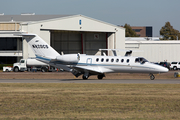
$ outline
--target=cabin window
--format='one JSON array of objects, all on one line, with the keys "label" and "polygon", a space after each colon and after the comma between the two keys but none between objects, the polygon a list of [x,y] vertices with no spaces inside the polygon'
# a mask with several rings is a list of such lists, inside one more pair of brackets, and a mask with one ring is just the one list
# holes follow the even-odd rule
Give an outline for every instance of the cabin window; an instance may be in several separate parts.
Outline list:
[{"label": "cabin window", "polygon": [[111,62],[114,62],[114,59],[111,59]]},{"label": "cabin window", "polygon": [[144,58],[143,58],[139,57],[141,58],[136,58],[135,61],[135,63],[139,63],[144,64],[145,62],[149,62]]},{"label": "cabin window", "polygon": [[99,58],[97,58],[96,61],[97,63],[99,60]]},{"label": "cabin window", "polygon": [[106,62],[109,62],[109,59],[106,59]]},{"label": "cabin window", "polygon": [[139,62],[139,58],[136,58],[135,61],[135,63],[138,63]]},{"label": "cabin window", "polygon": [[122,64],[124,61],[124,59],[121,59]]},{"label": "cabin window", "polygon": [[116,59],[116,62],[119,62],[119,59]]},{"label": "cabin window", "polygon": [[102,58],[101,61],[102,63],[104,60],[104,58]]},{"label": "cabin window", "polygon": [[127,59],[127,63],[129,63],[129,59]]}]

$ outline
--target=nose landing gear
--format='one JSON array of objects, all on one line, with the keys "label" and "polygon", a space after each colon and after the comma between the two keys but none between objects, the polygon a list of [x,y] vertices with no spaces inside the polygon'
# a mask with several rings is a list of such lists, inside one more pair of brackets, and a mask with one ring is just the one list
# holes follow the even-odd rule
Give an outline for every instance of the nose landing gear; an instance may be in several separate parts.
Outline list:
[{"label": "nose landing gear", "polygon": [[154,80],[155,78],[155,77],[151,72],[149,75],[151,80]]}]

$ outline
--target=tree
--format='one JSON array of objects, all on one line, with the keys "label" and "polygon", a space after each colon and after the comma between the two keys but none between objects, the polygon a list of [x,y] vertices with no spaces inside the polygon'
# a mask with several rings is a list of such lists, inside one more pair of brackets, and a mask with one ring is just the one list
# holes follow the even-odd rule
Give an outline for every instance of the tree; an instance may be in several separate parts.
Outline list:
[{"label": "tree", "polygon": [[179,41],[180,39],[180,35],[179,31],[173,28],[173,26],[171,26],[170,22],[166,22],[165,24],[166,25],[162,27],[160,31],[160,35],[164,36],[163,37],[162,40],[177,40],[177,36]]},{"label": "tree", "polygon": [[133,31],[131,27],[129,26],[131,25],[125,24],[124,27],[126,29],[125,34],[126,37],[138,37],[138,36],[135,31]]}]

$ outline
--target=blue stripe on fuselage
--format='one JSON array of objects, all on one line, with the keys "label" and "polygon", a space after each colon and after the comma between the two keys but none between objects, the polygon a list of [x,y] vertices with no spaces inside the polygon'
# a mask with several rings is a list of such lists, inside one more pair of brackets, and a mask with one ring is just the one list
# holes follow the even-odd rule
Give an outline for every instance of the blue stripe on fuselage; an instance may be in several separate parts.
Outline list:
[{"label": "blue stripe on fuselage", "polygon": [[52,60],[50,59],[46,58],[36,55],[36,58],[44,61],[50,62]]}]

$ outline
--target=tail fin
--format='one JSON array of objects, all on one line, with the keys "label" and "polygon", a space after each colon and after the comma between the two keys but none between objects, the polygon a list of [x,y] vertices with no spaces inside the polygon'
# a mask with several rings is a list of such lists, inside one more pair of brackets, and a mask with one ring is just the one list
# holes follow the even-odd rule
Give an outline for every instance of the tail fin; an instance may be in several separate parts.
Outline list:
[{"label": "tail fin", "polygon": [[35,34],[23,34],[25,33],[21,34],[26,40],[32,49],[35,55],[39,57],[43,57],[51,59],[55,59],[58,55],[59,56],[61,55],[56,51],[41,38],[37,35]]}]

